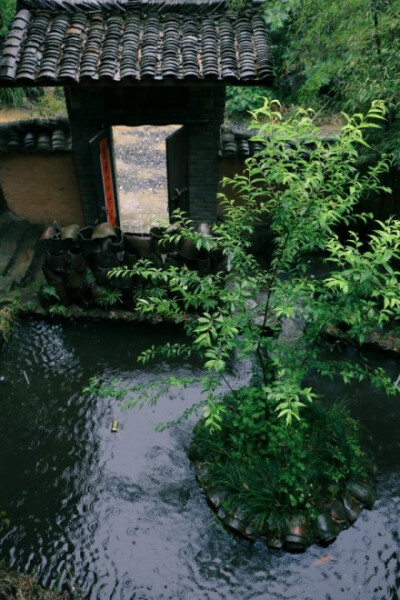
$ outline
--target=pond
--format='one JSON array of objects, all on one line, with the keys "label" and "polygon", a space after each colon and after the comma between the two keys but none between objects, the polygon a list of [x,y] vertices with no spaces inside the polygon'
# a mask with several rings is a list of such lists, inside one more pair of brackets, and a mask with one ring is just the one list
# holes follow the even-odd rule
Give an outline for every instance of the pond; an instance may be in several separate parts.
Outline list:
[{"label": "pond", "polygon": [[[400,573],[398,553],[400,530],[400,398],[386,398],[363,384],[346,391],[354,414],[362,419],[366,442],[377,458],[378,470],[378,499],[372,511],[364,511],[353,527],[341,533],[336,541],[328,547],[311,546],[304,554],[294,555],[270,550],[260,540],[254,543],[234,537],[216,520],[199,490],[187,454],[193,421],[158,434],[153,423],[173,419],[201,396],[196,387],[161,398],[157,407],[122,412],[120,407],[106,399],[91,399],[81,393],[90,376],[98,374],[105,378],[121,377],[123,383],[137,383],[169,372],[193,373],[197,365],[160,362],[143,370],[135,361],[138,352],[153,343],[177,340],[180,332],[170,327],[92,323],[52,323],[29,320],[20,322],[6,351],[0,356],[0,374],[6,378],[0,385],[1,409],[0,504],[12,522],[0,539],[0,560],[18,571],[35,573],[42,585],[59,587],[64,579],[73,580],[85,600],[237,599],[360,600],[394,600],[399,597]],[[385,356],[383,365],[395,379],[400,371],[398,359]],[[323,382],[324,391],[332,397],[342,397],[345,391],[336,384]],[[110,433],[113,417],[122,421],[118,434]],[[244,369],[236,377],[247,377]]]}]

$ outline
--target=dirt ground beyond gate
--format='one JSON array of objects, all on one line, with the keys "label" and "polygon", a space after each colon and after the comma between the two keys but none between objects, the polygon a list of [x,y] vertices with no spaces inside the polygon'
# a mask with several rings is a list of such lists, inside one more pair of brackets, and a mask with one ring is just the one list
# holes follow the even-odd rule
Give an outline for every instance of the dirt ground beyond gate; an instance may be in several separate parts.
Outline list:
[{"label": "dirt ground beyond gate", "polygon": [[113,132],[121,226],[124,231],[147,232],[151,225],[168,221],[168,203],[166,157],[166,144],[165,139],[179,127],[175,125],[168,126],[114,127]]}]

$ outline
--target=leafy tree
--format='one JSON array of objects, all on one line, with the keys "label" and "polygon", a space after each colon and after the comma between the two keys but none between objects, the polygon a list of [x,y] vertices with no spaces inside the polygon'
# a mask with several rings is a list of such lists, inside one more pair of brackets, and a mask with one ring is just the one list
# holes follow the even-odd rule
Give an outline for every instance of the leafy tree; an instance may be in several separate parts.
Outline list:
[{"label": "leafy tree", "polygon": [[330,107],[353,111],[359,108],[364,109],[376,98],[384,100],[388,107],[388,121],[385,130],[380,137],[380,145],[384,151],[394,152],[396,161],[400,160],[400,147],[397,142],[398,116],[400,105],[400,88],[398,72],[400,53],[400,22],[399,18],[400,4],[398,0],[387,1],[351,0],[345,3],[328,2],[321,5],[312,0],[307,0],[298,4],[292,13],[289,29],[291,42],[286,47],[283,68],[287,74],[291,69],[304,76],[304,81],[299,90],[298,98],[301,102],[319,99]]},{"label": "leafy tree", "polygon": [[[196,378],[170,376],[126,389],[94,379],[86,390],[97,395],[123,397],[129,407],[155,402],[166,390],[199,381],[204,400],[184,413],[183,418],[202,407],[203,418],[195,434],[200,458],[208,463],[208,475],[214,484],[230,492],[230,510],[242,509],[259,532],[272,517],[276,529],[282,516],[298,511],[313,515],[327,500],[343,492],[350,476],[366,477],[360,462],[362,454],[355,432],[356,428],[342,408],[327,410],[310,383],[315,372],[327,377],[341,377],[344,382],[368,380],[389,394],[397,394],[398,386],[382,369],[372,366],[361,351],[359,360],[344,361],[339,346],[326,336],[329,331],[344,332],[346,341],[362,345],[372,330],[383,330],[400,318],[400,273],[397,266],[400,255],[400,225],[399,221],[374,222],[375,230],[364,240],[357,232],[357,223],[372,221],[372,214],[355,212],[359,199],[367,193],[384,191],[379,178],[390,166],[385,158],[361,174],[356,170],[360,147],[365,146],[364,134],[384,119],[385,109],[381,102],[375,102],[365,118],[361,113],[348,118],[334,144],[321,139],[310,114],[302,109],[285,121],[276,105],[267,102],[253,113],[259,133],[254,138],[265,145],[258,156],[248,159],[246,171],[224,182],[241,196],[239,204],[223,196],[224,220],[212,228],[212,235],[197,231],[188,219],[177,212],[173,229],[165,234],[164,243],[170,248],[190,241],[203,256],[225,255],[230,273],[201,276],[195,271],[174,266],[161,269],[142,259],[131,269],[116,269],[111,275],[140,278],[146,283],[136,305],[143,316],[168,318],[183,323],[188,342],[151,347],[139,356],[143,363],[162,357],[197,357],[204,371]],[[273,235],[272,256],[267,267],[260,265],[251,253],[251,238],[255,223],[267,223]],[[251,366],[251,379],[244,384],[230,376],[238,361],[245,359]],[[308,262],[317,260],[320,274],[314,277]]]},{"label": "leafy tree", "polygon": [[[330,0],[321,4],[315,0],[274,0],[265,3],[264,16],[270,30],[276,77],[274,95],[286,104],[292,102],[297,105],[305,104],[325,113],[366,111],[372,102],[378,98],[385,101],[388,111],[386,124],[382,130],[369,134],[375,153],[392,153],[396,169],[400,163],[399,125],[400,99],[399,67],[400,61],[400,0],[349,0],[345,2]],[[241,103],[240,93],[237,102]],[[242,6],[246,3],[238,0]],[[363,152],[369,156],[372,152]]]},{"label": "leafy tree", "polygon": [[6,32],[9,24],[16,11],[16,0],[0,0],[0,39]]},{"label": "leafy tree", "polygon": [[[201,277],[196,272],[172,266],[162,270],[145,261],[138,261],[133,269],[118,269],[113,273],[124,277],[139,276],[153,284],[137,304],[143,316],[160,316],[182,320],[189,339],[189,344],[152,348],[141,355],[144,363],[158,355],[177,356],[196,353],[201,359],[207,376],[202,378],[205,394],[205,408],[210,426],[217,428],[221,406],[217,391],[219,382],[230,368],[233,352],[237,358],[256,358],[260,394],[276,401],[276,410],[290,423],[315,396],[306,383],[309,372],[316,370],[330,376],[338,373],[345,380],[368,378],[392,394],[396,388],[382,371],[370,367],[364,359],[357,366],[331,357],[322,358],[321,349],[330,350],[332,346],[324,337],[329,328],[344,330],[361,345],[374,328],[383,328],[400,316],[399,277],[395,261],[400,255],[400,223],[393,220],[377,223],[366,244],[356,231],[357,223],[371,221],[373,215],[353,212],[364,193],[384,190],[379,180],[390,164],[385,158],[361,175],[357,170],[358,148],[366,143],[363,134],[384,119],[385,110],[381,102],[375,102],[365,118],[361,113],[348,118],[336,142],[329,144],[321,139],[310,115],[301,109],[288,121],[266,100],[263,107],[253,112],[259,132],[255,138],[265,145],[260,155],[247,161],[246,171],[225,182],[239,192],[243,202],[237,204],[224,196],[225,221],[213,227],[213,236],[197,232],[183,215],[177,214],[175,228],[164,238],[167,244],[178,244],[186,239],[195,243],[199,251],[210,253],[222,252],[229,258],[230,272],[224,286],[222,273]],[[254,223],[267,219],[274,238],[272,260],[267,271],[260,266],[249,251]],[[306,260],[319,255],[327,273],[319,278],[311,278]],[[248,302],[261,297],[263,306],[261,323],[256,323]],[[288,323],[303,322],[301,329],[294,335],[288,335]],[[139,389],[132,404],[143,401]],[[188,320],[181,315],[189,311],[197,313]],[[164,383],[177,384],[175,378]]]}]

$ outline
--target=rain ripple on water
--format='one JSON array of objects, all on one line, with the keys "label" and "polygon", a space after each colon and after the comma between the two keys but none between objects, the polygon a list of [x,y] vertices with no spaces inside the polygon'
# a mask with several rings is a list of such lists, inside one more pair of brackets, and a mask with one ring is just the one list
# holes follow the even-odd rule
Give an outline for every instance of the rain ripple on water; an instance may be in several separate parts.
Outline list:
[{"label": "rain ripple on water", "polygon": [[[99,325],[53,324],[31,321],[19,324],[8,351],[2,354],[0,372],[7,378],[2,388],[0,479],[5,482],[0,491],[0,507],[6,507],[12,524],[0,540],[0,558],[19,571],[35,571],[46,586],[60,585],[65,578],[74,581],[87,600],[177,599],[244,600],[396,600],[399,583],[398,547],[399,543],[400,474],[399,463],[400,400],[383,398],[364,389],[362,402],[355,399],[355,408],[369,432],[369,442],[379,461],[378,499],[372,511],[365,511],[357,523],[327,548],[313,546],[301,556],[269,551],[262,542],[251,543],[232,536],[216,521],[196,483],[187,455],[191,423],[161,434],[154,431],[153,423],[174,418],[200,396],[196,386],[180,396],[162,398],[157,408],[147,408],[140,412],[122,412],[118,405],[106,399],[90,399],[80,392],[94,373],[109,379],[120,375],[124,382],[137,383],[164,373],[170,368],[165,363],[140,371],[133,360],[137,352],[153,342],[171,340],[175,334],[172,329]],[[118,434],[110,433],[111,419],[118,418],[122,425]],[[185,374],[192,372],[195,365],[172,366]],[[398,373],[399,363],[390,359],[388,368]],[[376,409],[384,401],[386,410]]]}]

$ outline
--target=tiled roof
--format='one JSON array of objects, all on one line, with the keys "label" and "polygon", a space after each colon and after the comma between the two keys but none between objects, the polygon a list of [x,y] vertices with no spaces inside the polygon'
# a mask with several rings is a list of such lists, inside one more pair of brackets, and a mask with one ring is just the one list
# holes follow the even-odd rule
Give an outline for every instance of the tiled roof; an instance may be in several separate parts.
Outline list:
[{"label": "tiled roof", "polygon": [[121,1],[113,0],[68,0],[25,0],[11,24],[0,55],[0,82],[11,84],[67,84],[82,81],[119,81],[136,83],[141,80],[189,79],[198,80],[221,80],[228,83],[245,82],[270,83],[272,76],[270,52],[265,22],[257,9],[258,0],[247,0],[246,9],[239,12],[229,12],[222,1],[210,0],[175,0],[171,2],[136,0]]},{"label": "tiled roof", "polygon": [[259,142],[249,139],[257,133],[256,130],[251,130],[244,126],[237,128],[231,125],[222,125],[220,134],[219,157],[227,158],[244,159],[262,150],[263,146],[264,145]]},{"label": "tiled roof", "polygon": [[[60,117],[60,118],[24,120],[0,123],[0,153],[21,153],[67,151],[72,150],[70,125],[68,118]],[[243,127],[235,128],[224,124],[221,128],[219,153],[220,157],[228,157],[245,158],[253,154],[263,147],[260,143],[250,141],[250,137],[256,132]]]},{"label": "tiled roof", "polygon": [[[239,126],[231,124],[224,124],[221,128],[220,135],[219,152],[219,156],[223,158],[240,159],[244,159],[250,156],[253,156],[264,149],[265,143],[251,139],[260,134],[259,129],[252,129],[244,125]],[[309,157],[310,149],[310,142],[301,139],[285,142],[285,147],[294,149],[298,147],[299,140],[302,148],[302,154],[304,158]],[[337,143],[337,136],[323,135],[321,132],[321,140],[327,145]]]},{"label": "tiled roof", "polygon": [[27,121],[17,121],[0,124],[0,153],[4,152],[8,153],[13,152],[21,153],[42,151],[46,152],[65,151],[71,150],[71,135],[70,126],[67,118],[60,118],[58,119],[35,119]]}]

